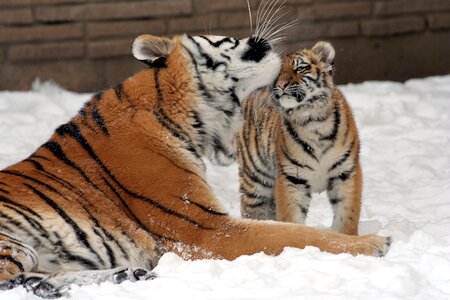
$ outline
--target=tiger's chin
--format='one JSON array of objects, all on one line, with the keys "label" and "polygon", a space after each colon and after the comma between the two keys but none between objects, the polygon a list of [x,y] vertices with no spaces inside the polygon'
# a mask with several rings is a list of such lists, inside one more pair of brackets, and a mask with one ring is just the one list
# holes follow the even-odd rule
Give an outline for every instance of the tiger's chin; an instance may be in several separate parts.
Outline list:
[{"label": "tiger's chin", "polygon": [[286,110],[295,108],[299,106],[300,106],[302,101],[295,97],[290,95],[282,95],[279,99],[279,104],[280,104],[282,108],[286,109]]}]

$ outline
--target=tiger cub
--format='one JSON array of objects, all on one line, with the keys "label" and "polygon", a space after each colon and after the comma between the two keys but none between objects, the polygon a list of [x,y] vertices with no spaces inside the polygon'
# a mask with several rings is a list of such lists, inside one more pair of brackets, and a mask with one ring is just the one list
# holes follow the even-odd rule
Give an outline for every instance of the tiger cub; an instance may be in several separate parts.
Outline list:
[{"label": "tiger cub", "polygon": [[241,200],[241,212],[243,217],[255,219],[268,219],[299,223],[304,223],[308,212],[312,192],[327,191],[334,213],[332,229],[341,233],[357,235],[361,202],[362,174],[359,158],[360,143],[356,126],[351,110],[343,95],[333,82],[333,65],[335,57],[335,50],[329,42],[319,42],[311,49],[303,49],[284,57],[281,72],[274,86],[251,95],[244,104],[244,114],[245,122],[238,136],[238,152]]}]

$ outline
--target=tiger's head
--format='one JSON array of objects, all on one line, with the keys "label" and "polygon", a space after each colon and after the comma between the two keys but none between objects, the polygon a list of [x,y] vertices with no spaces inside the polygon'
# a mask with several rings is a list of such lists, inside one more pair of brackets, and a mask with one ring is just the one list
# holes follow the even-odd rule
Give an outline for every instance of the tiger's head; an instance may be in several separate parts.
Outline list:
[{"label": "tiger's head", "polygon": [[178,86],[182,82],[194,82],[196,93],[195,113],[198,119],[196,123],[201,125],[201,144],[199,152],[207,157],[214,163],[225,165],[233,162],[236,154],[233,144],[234,137],[242,123],[241,102],[253,91],[264,86],[273,84],[279,72],[281,65],[281,59],[270,43],[266,39],[256,36],[241,39],[214,35],[200,36],[179,35],[171,39],[146,35],[137,38],[133,43],[132,50],[135,58],[155,67],[167,67],[167,71],[182,79],[176,79]]},{"label": "tiger's head", "polygon": [[315,44],[313,48],[309,49],[302,49],[292,54],[284,56],[281,71],[273,88],[273,100],[282,112],[292,113],[298,110],[306,110],[324,105],[326,101],[331,95],[334,88],[333,75],[334,67],[335,51],[333,47],[330,43],[321,41]]},{"label": "tiger's head", "polygon": [[207,93],[213,93],[212,97],[232,94],[233,100],[242,100],[257,88],[273,83],[279,71],[281,62],[278,54],[273,50],[272,46],[266,39],[254,36],[242,39],[211,35],[194,36],[184,35],[176,36],[172,39],[147,35],[142,35],[135,39],[132,49],[135,58],[150,65],[160,66],[176,51],[184,51],[189,57],[193,65],[192,66],[201,84]]}]

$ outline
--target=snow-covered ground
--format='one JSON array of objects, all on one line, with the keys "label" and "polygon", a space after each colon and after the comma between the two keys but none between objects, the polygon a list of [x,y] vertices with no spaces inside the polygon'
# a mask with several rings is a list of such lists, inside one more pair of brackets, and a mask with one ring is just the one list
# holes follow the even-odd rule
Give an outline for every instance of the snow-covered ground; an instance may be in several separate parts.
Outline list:
[{"label": "snow-covered ground", "polygon": [[[164,255],[156,269],[159,277],[152,281],[114,285],[110,283],[84,287],[74,287],[69,294],[73,300],[102,299],[328,299],[450,299],[450,76],[410,80],[405,83],[381,82],[369,82],[341,87],[354,110],[362,140],[362,158],[364,174],[364,200],[360,227],[362,233],[375,233],[392,236],[394,240],[390,251],[385,258],[328,254],[311,247],[301,250],[289,248],[276,258],[260,254],[242,257],[232,261],[209,260],[199,261],[185,261],[172,254]],[[31,92],[0,92],[0,168],[27,157],[38,145],[45,141],[57,125],[69,119],[89,96],[67,92],[51,84],[37,84]],[[222,168],[211,166],[208,172],[209,180],[220,198],[233,215],[239,216],[237,167]],[[315,226],[329,226],[331,222],[331,210],[324,195],[314,197],[308,224]],[[0,293],[0,300],[35,299],[22,288]]]}]

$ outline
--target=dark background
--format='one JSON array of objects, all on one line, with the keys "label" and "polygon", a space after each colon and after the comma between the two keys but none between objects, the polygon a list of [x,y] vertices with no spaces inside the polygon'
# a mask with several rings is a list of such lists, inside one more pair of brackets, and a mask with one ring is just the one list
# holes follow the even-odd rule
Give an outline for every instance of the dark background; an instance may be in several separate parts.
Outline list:
[{"label": "dark background", "polygon": [[[29,89],[34,78],[38,77],[42,80],[52,79],[66,88],[78,91],[94,91],[116,84],[144,67],[132,58],[130,47],[133,40],[138,34],[171,35],[177,33],[204,34],[210,31],[214,34],[242,37],[249,35],[249,18],[245,0],[68,0],[0,0],[0,90]],[[368,80],[404,80],[411,78],[450,73],[450,0],[287,0],[290,15],[285,19],[299,18],[299,24],[289,31],[289,36],[285,43],[288,51],[310,46],[319,39],[331,41],[337,50],[337,83],[357,82]],[[251,0],[254,16],[260,0]]]}]

